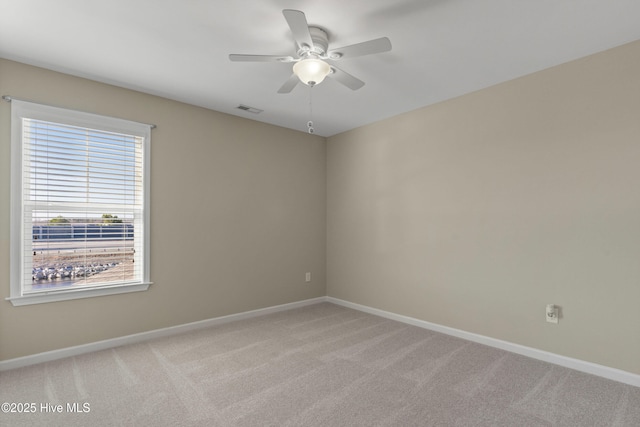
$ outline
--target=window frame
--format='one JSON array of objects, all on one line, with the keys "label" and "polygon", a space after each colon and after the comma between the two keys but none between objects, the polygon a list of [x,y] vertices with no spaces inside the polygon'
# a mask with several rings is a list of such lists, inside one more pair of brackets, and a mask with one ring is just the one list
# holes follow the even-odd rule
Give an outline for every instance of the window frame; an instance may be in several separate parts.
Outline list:
[{"label": "window frame", "polygon": [[[10,216],[10,295],[7,299],[15,306],[35,304],[133,292],[146,291],[151,283],[150,277],[150,140],[152,125],[101,115],[24,101],[11,99],[11,158],[10,175],[11,179]],[[28,272],[24,271],[24,234],[31,235],[24,232],[23,155],[23,118],[39,120],[142,137],[142,185],[143,191],[142,206],[142,251],[142,280],[128,283],[99,284],[86,287],[44,290],[25,294],[23,289],[24,277]]]}]

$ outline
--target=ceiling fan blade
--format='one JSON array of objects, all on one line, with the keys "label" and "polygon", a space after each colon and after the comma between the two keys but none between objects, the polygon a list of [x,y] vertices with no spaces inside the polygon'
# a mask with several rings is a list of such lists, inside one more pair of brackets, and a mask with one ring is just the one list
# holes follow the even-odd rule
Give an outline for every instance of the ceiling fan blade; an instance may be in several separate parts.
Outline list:
[{"label": "ceiling fan blade", "polygon": [[362,87],[365,83],[357,78],[351,75],[346,72],[341,70],[334,66],[331,66],[332,72],[327,76],[336,80],[352,90],[356,90]]},{"label": "ceiling fan blade", "polygon": [[392,47],[390,40],[386,37],[376,39],[335,49],[330,50],[327,55],[329,59],[335,60],[346,57],[355,57],[390,51]]},{"label": "ceiling fan blade", "polygon": [[283,14],[292,32],[293,37],[299,48],[313,48],[314,45],[312,39],[307,21],[304,13],[300,11],[288,9],[283,10]]},{"label": "ceiling fan blade", "polygon": [[256,55],[234,54],[230,54],[229,57],[230,60],[236,62],[294,62],[296,61],[293,57],[289,56],[267,55]]},{"label": "ceiling fan blade", "polygon": [[292,74],[288,80],[284,83],[278,91],[278,93],[283,94],[290,93],[293,89],[298,83],[299,82],[299,78],[294,74]]}]

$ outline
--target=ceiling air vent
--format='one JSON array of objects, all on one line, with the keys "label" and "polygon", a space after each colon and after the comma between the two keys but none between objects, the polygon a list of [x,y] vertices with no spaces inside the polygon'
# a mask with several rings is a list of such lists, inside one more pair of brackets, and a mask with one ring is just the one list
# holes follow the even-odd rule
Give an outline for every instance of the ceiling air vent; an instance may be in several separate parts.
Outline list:
[{"label": "ceiling air vent", "polygon": [[258,114],[262,112],[263,112],[263,110],[256,108],[240,104],[236,108],[241,110],[249,112],[254,114]]}]

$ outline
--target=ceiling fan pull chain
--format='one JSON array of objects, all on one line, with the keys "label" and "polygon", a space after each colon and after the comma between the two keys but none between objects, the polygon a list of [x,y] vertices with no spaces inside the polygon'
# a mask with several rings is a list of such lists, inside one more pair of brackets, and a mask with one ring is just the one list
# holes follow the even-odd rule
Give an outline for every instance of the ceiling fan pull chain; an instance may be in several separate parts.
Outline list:
[{"label": "ceiling fan pull chain", "polygon": [[313,123],[312,98],[312,92],[313,86],[309,86],[309,120],[307,124],[309,133],[312,134],[315,132],[313,127]]}]

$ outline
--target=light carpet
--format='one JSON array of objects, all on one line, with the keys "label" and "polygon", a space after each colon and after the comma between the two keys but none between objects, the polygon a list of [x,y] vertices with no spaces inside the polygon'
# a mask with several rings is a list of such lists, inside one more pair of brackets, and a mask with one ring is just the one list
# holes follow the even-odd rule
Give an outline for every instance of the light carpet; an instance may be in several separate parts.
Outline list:
[{"label": "light carpet", "polygon": [[[0,401],[36,405],[35,413],[0,413],[0,425],[7,426],[372,426],[640,426],[640,388],[634,387],[332,304],[322,303],[173,336],[7,371],[0,373]],[[62,404],[62,412],[47,412],[47,408],[59,409]]]}]

